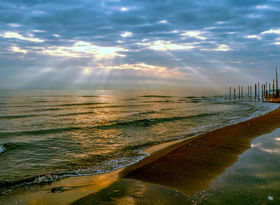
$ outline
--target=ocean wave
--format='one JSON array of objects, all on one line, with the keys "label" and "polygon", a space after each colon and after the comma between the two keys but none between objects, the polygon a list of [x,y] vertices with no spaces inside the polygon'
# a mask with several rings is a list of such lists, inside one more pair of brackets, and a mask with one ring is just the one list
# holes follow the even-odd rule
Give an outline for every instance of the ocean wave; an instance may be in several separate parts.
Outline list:
[{"label": "ocean wave", "polygon": [[54,108],[50,107],[52,108],[44,108],[36,109],[26,110],[22,112],[39,112],[52,111],[63,110],[61,108],[57,108],[53,107]]},{"label": "ocean wave", "polygon": [[14,104],[11,103],[7,105],[6,103],[4,106],[0,106],[1,109],[6,109],[8,107],[22,108],[29,107],[33,107],[31,106],[35,104],[27,104],[23,105],[19,103],[18,102],[18,106],[15,102]]},{"label": "ocean wave", "polygon": [[114,105],[102,106],[88,107],[89,108],[93,108],[97,109],[102,108],[121,108],[136,107],[144,107],[148,105],[146,104],[130,104],[128,105]]},{"label": "ocean wave", "polygon": [[13,180],[0,181],[0,196],[3,195],[10,193],[14,190],[18,188],[32,185],[37,184],[41,184],[41,185],[53,182],[63,178],[71,176],[75,176],[76,175],[64,174],[45,174],[47,175],[42,175],[38,176],[28,177],[21,179],[13,181]]},{"label": "ocean wave", "polygon": [[179,99],[179,102],[192,103],[200,103],[204,101],[211,99],[209,98],[203,97],[189,96],[187,97],[181,97],[183,98]]},{"label": "ocean wave", "polygon": [[24,118],[35,117],[42,116],[46,116],[46,113],[45,115],[41,114],[31,114],[27,115],[12,115],[0,116],[0,119],[13,119]]},{"label": "ocean wave", "polygon": [[151,114],[157,114],[160,112],[152,110],[151,111],[141,112],[130,115],[131,116],[143,116]]},{"label": "ocean wave", "polygon": [[[222,111],[220,112],[212,112],[193,115],[176,116],[157,118],[150,118],[146,115],[157,113],[157,112],[151,109],[136,113],[137,117],[129,118],[132,120],[115,121],[111,121],[106,124],[91,126],[82,125],[83,127],[79,126],[44,129],[22,131],[0,132],[0,137],[5,136],[37,135],[52,134],[75,131],[85,131],[89,133],[96,130],[117,129],[140,127],[140,130],[144,130],[147,127],[163,123],[188,120],[192,122],[200,121],[200,119],[208,121],[215,122],[216,116],[225,115],[225,121],[221,122],[217,122],[217,125],[211,124],[204,126],[198,127],[194,130],[190,130],[192,133],[185,135],[188,131],[185,126],[183,131],[176,133],[176,136],[169,136],[165,137],[166,141],[173,139],[182,139],[188,136],[195,136],[211,130],[220,127],[234,123],[233,119],[239,122],[239,121],[246,120],[248,116],[252,117],[253,116],[263,114],[268,111],[268,106],[270,111],[276,107],[274,103],[273,106],[263,105],[264,107],[260,109],[261,104],[255,105],[256,104],[250,105],[246,104],[247,107],[241,108],[238,103],[234,103],[239,106],[234,107],[234,110],[230,110],[226,113]],[[105,173],[128,165],[135,162],[145,156],[139,155],[139,151],[156,144],[162,143],[164,142],[163,138],[155,138],[150,141],[143,141],[135,143],[130,143],[129,145],[119,149],[111,155],[103,155],[84,157],[81,159],[71,159],[70,163],[63,164],[60,168],[55,168],[44,175],[28,177],[24,176],[20,176],[22,180],[0,181],[0,195],[5,194],[16,187],[27,186],[34,184],[41,184],[48,183],[70,176],[78,176]],[[26,149],[32,144],[17,142],[10,142],[5,144],[0,145],[0,154],[6,155],[6,152],[16,149]],[[94,108],[120,107],[139,106],[146,106],[146,104],[140,105],[118,105],[91,106]],[[69,115],[76,114],[91,114],[92,112],[79,112],[75,113],[69,113]],[[170,110],[176,109],[167,107],[159,111]],[[240,108],[240,113],[243,113],[242,116],[236,114],[238,109]],[[60,107],[60,110],[68,109],[67,105],[66,107]],[[58,115],[61,113],[52,113],[52,116]],[[65,170],[57,174],[57,170]],[[81,103],[72,103],[76,105]],[[227,105],[227,102],[222,103]],[[61,115],[68,115],[67,113]],[[197,100],[194,96],[193,99]]]},{"label": "ocean wave", "polygon": [[[55,172],[55,170],[52,172],[46,173],[42,175],[32,176],[26,176],[20,179],[11,180],[4,180],[0,181],[0,196],[7,194],[13,191],[18,188],[22,187],[31,186],[36,184],[41,185],[48,184],[55,181],[68,177],[77,176],[83,176],[101,174],[106,173],[128,166],[137,162],[147,156],[149,154],[139,154],[146,148],[159,143],[160,142],[147,142],[140,144],[130,145],[110,154],[104,155],[95,155],[85,158],[75,160],[67,163],[65,167],[75,167],[75,170],[67,170],[60,172]],[[8,149],[20,147],[20,145],[16,143],[8,143],[4,145],[10,148]],[[171,140],[161,141],[160,143],[166,142]]]},{"label": "ocean wave", "polygon": [[[8,105],[6,104],[3,106],[0,105],[1,108],[6,108],[7,106],[9,107],[22,108],[35,107],[33,106],[39,107],[62,107],[79,106],[96,105],[105,105],[109,103],[101,102],[93,102],[75,103],[66,103],[60,104],[58,102],[60,101],[54,101],[52,102],[57,102],[53,104],[48,104],[32,103],[27,104],[17,103],[11,103]],[[51,108],[47,108],[49,109]]]},{"label": "ocean wave", "polygon": [[108,129],[124,127],[130,126],[134,127],[135,126],[139,126],[146,127],[162,123],[175,121],[191,119],[217,115],[221,112],[214,112],[212,113],[206,113],[195,115],[179,116],[164,118],[155,118],[145,119],[135,120],[129,121],[115,122],[108,124],[103,125],[99,125],[91,127],[87,126],[88,127],[74,127],[56,128],[46,129],[30,130],[26,131],[6,132],[0,132],[0,136],[5,137],[11,136],[28,135],[36,135],[51,134],[65,132],[81,130],[86,130],[90,131],[96,129]]},{"label": "ocean wave", "polygon": [[[80,115],[94,114],[97,112],[89,111],[87,112],[75,112],[69,113],[57,114],[53,115],[48,113],[37,114],[33,114],[25,115],[27,114],[19,115],[12,115],[0,116],[0,119],[18,119],[22,118],[39,117],[46,116],[61,117],[65,116]],[[39,109],[37,110],[31,110],[34,112],[39,111],[37,112],[43,111],[47,111],[60,110],[62,109],[45,109],[39,110]]]},{"label": "ocean wave", "polygon": [[[147,106],[147,103],[139,104],[118,105],[108,105],[108,103],[72,103],[74,104],[68,103],[70,104],[59,104],[45,105],[35,106],[36,108],[35,107],[34,109],[34,104],[26,105],[21,105],[17,106],[9,105],[9,107],[25,108],[23,109],[25,110],[19,111],[23,113],[38,112],[44,112],[48,111],[65,110],[70,108],[68,107],[75,106],[85,106],[82,108],[87,109],[99,109],[116,108],[120,108],[139,107],[143,107]],[[0,105],[0,110],[6,110],[6,106],[2,108]],[[12,118],[14,116],[11,116],[11,120]],[[18,115],[21,116],[25,116],[23,115]]]},{"label": "ocean wave", "polygon": [[209,99],[212,97],[200,96],[185,96],[187,97],[182,97],[184,100],[184,98],[187,99]]},{"label": "ocean wave", "polygon": [[87,102],[83,103],[75,103],[61,104],[57,104],[57,106],[76,106],[91,105],[102,105],[107,104],[109,103],[105,103],[93,102]]},{"label": "ocean wave", "polygon": [[151,100],[153,101],[148,100],[146,101],[142,101],[145,103],[177,103],[175,101],[171,100]]},{"label": "ocean wave", "polygon": [[54,103],[58,101],[53,100],[35,100],[31,102],[36,103]]},{"label": "ocean wave", "polygon": [[54,116],[60,117],[67,116],[82,115],[95,114],[97,113],[93,111],[90,111],[86,112],[78,112],[68,113],[58,114]]},{"label": "ocean wave", "polygon": [[221,112],[214,112],[212,113],[206,113],[194,115],[180,116],[171,117],[165,118],[157,118],[143,119],[130,121],[118,122],[112,124],[96,126],[95,128],[100,129],[104,129],[120,127],[129,126],[145,126],[143,127],[154,125],[161,123],[176,121],[181,120],[192,119],[210,116],[218,115]]},{"label": "ocean wave", "polygon": [[0,137],[20,136],[29,135],[36,135],[51,134],[65,132],[70,131],[81,130],[85,128],[77,127],[67,127],[65,128],[53,128],[47,129],[29,130],[25,131],[5,132],[0,132]]},{"label": "ocean wave", "polygon": [[143,95],[145,96],[141,96],[139,97],[148,98],[170,98],[174,96],[170,96],[156,95]]},{"label": "ocean wave", "polygon": [[97,98],[102,96],[87,95],[83,95],[85,96],[79,96],[79,97],[92,98]]},{"label": "ocean wave", "polygon": [[[147,154],[140,155],[133,150],[135,153],[133,157],[129,157],[120,156],[115,153],[115,157],[109,156],[103,156],[99,155],[94,157],[100,157],[102,162],[98,162],[92,165],[92,158],[87,159],[88,163],[83,162],[83,166],[82,164],[80,169],[79,166],[76,166],[77,169],[70,171],[66,171],[54,173],[47,173],[42,175],[36,176],[31,176],[25,177],[21,179],[15,180],[8,180],[0,181],[0,196],[10,193],[16,189],[22,187],[30,186],[35,184],[40,185],[48,184],[55,181],[68,177],[79,176],[84,176],[100,174],[106,173],[128,166],[144,158]],[[81,163],[80,161],[75,163]],[[73,165],[74,163],[70,163]]]},{"label": "ocean wave", "polygon": [[0,146],[0,153],[6,152],[16,149],[26,147],[30,146],[29,145],[28,143],[24,143],[18,142],[19,143],[13,142],[7,142],[9,143],[5,143],[1,145]]}]

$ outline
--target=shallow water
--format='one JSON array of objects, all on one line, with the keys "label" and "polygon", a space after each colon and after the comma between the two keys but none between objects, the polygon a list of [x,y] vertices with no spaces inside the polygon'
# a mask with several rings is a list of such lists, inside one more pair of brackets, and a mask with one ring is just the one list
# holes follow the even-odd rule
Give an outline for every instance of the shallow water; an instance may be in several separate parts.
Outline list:
[{"label": "shallow water", "polygon": [[102,173],[114,170],[132,163],[144,157],[140,152],[148,146],[172,140],[185,138],[203,133],[219,127],[238,122],[274,109],[279,105],[249,101],[235,102],[229,102],[224,96],[208,97],[185,96],[183,92],[153,91],[100,91],[0,91],[0,185],[2,193],[6,193],[10,187],[24,183],[40,183],[54,180],[67,176]]},{"label": "shallow water", "polygon": [[237,163],[230,167],[220,176],[213,181],[209,189],[192,198],[198,204],[273,204],[280,204],[280,171],[280,129],[277,129],[270,133],[259,137],[253,140],[251,144],[251,149],[248,150],[241,155]]}]

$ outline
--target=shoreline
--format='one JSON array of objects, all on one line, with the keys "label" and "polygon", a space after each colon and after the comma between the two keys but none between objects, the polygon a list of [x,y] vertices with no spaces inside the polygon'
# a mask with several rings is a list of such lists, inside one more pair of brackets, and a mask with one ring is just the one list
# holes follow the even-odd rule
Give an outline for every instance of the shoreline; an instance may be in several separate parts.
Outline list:
[{"label": "shoreline", "polygon": [[[15,203],[15,201],[33,204],[47,204],[51,203],[68,204],[84,197],[86,198],[108,187],[123,178],[134,179],[149,183],[162,185],[170,188],[179,190],[184,193],[190,195],[202,190],[207,187],[212,179],[224,172],[224,170],[238,160],[238,155],[250,148],[250,144],[251,140],[258,136],[271,132],[280,126],[280,108],[260,116],[235,124],[220,128],[195,137],[181,140],[176,140],[153,146],[145,150],[150,155],[131,165],[109,173],[97,175],[72,177],[67,178],[54,182],[49,185],[38,185],[33,187],[32,192],[29,188],[25,189],[20,189],[9,195],[4,195],[0,201],[7,203]],[[190,161],[185,161],[185,166],[177,155],[188,156]],[[188,186],[182,185],[182,180],[188,180]],[[194,166],[196,172],[185,171]],[[181,171],[172,162],[183,167]],[[198,172],[198,168],[201,171],[207,167],[207,172]],[[225,154],[221,159],[217,160],[221,153]],[[57,191],[53,194],[51,191],[54,187]],[[202,154],[204,150],[208,156]],[[209,174],[209,169],[214,172]]]},{"label": "shoreline", "polygon": [[209,186],[211,180],[223,173],[226,169],[237,161],[238,161],[238,156],[251,147],[250,146],[251,140],[257,137],[271,132],[275,129],[280,127],[280,110],[279,108],[264,115],[241,122],[237,124],[231,125],[203,134],[181,146],[177,149],[147,164],[128,171],[124,170],[123,177],[128,178],[135,179],[146,182],[166,186],[180,191],[189,196],[195,194]]}]

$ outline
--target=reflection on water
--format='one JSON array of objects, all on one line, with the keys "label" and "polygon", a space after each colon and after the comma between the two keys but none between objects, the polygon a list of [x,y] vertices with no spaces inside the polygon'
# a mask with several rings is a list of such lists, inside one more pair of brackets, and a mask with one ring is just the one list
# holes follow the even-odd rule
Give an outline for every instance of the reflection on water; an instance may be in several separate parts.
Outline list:
[{"label": "reflection on water", "polygon": [[239,161],[231,167],[227,169],[225,173],[213,181],[210,189],[205,192],[202,200],[198,199],[196,200],[203,202],[218,204],[280,204],[280,191],[279,193],[280,185],[280,144],[279,140],[280,133],[280,129],[277,129],[269,134],[261,136],[252,141],[252,145],[250,149],[240,156]]},{"label": "reflection on water", "polygon": [[[92,174],[106,172],[125,166],[142,158],[141,151],[149,146],[171,140],[184,138],[214,129],[252,116],[273,109],[276,105],[245,102],[230,103],[222,97],[188,97],[183,93],[163,91],[129,91],[125,92],[109,91],[0,91],[0,177],[0,189],[22,182],[37,182],[53,180],[61,176],[70,175]],[[35,178],[40,175],[44,177]]]}]

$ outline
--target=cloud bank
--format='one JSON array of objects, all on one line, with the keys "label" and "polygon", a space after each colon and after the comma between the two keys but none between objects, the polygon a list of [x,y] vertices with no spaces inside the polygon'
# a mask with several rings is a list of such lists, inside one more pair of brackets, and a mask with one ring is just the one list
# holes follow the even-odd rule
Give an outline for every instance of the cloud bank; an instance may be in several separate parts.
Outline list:
[{"label": "cloud bank", "polygon": [[279,65],[280,31],[279,19],[280,1],[276,0],[222,0],[201,1],[179,0],[136,0],[132,1],[124,0],[63,0],[59,1],[51,0],[2,0],[0,4],[0,89],[38,88],[43,89],[93,89],[112,88],[191,87],[206,87],[220,88],[229,84],[246,84],[261,80],[269,80],[273,74],[275,66]]}]

